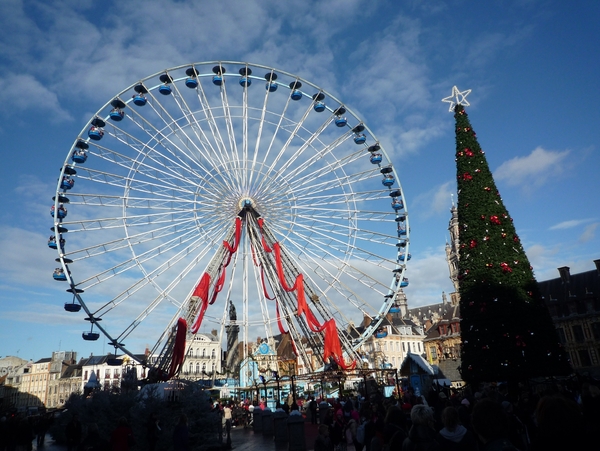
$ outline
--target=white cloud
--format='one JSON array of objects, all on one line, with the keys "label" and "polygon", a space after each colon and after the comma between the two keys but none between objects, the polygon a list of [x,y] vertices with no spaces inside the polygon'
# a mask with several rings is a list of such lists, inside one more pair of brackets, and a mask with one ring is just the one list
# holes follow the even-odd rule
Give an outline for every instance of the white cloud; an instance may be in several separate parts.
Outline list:
[{"label": "white cloud", "polygon": [[435,186],[427,192],[419,195],[415,198],[414,204],[420,208],[418,210],[420,215],[426,218],[442,213],[447,214],[452,202],[452,196],[455,195],[455,184],[452,182],[447,182],[443,184]]},{"label": "white cloud", "polygon": [[594,223],[587,226],[582,234],[581,234],[579,238],[579,242],[583,243],[591,241],[595,238],[597,229],[600,224],[600,223]]},{"label": "white cloud", "polygon": [[560,230],[572,228],[577,227],[581,225],[590,221],[590,219],[584,219],[580,220],[570,220],[561,222],[549,228],[551,229],[548,230]]},{"label": "white cloud", "polygon": [[[13,114],[16,110],[20,111],[37,110],[44,112],[51,113],[48,118],[58,118],[70,120],[73,117],[64,109],[61,106],[57,95],[46,87],[38,80],[33,76],[29,74],[14,74],[10,73],[4,78],[0,78],[0,84],[3,86],[10,86],[10,90],[6,89],[0,90],[0,103],[11,106],[8,108],[3,108],[3,114]],[[14,95],[16,91],[20,95]]]},{"label": "white cloud", "polygon": [[516,157],[503,163],[494,172],[494,178],[499,181],[504,181],[511,186],[519,186],[523,188],[539,187],[545,183],[550,179],[563,173],[565,164],[570,151],[550,151],[546,150],[541,147],[537,147],[529,155],[522,157]]}]

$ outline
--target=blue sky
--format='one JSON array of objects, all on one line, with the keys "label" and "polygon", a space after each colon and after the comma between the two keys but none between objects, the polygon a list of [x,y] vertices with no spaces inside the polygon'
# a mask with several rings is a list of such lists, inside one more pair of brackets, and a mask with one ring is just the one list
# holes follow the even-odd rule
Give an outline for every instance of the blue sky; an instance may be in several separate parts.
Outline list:
[{"label": "blue sky", "polygon": [[600,257],[600,190],[598,180],[600,133],[600,63],[597,55],[600,42],[600,3],[593,1],[512,0],[485,2],[461,0],[395,1],[357,0],[285,2],[277,1],[158,1],[96,2],[81,0],[49,2],[7,0],[0,3],[0,103],[0,136],[4,161],[1,180],[5,206],[1,213],[0,356],[12,355],[37,360],[56,350],[74,350],[85,356],[109,351],[101,341],[91,345],[81,341],[82,322],[66,315],[61,305],[66,301],[64,290],[51,278],[55,255],[46,246],[51,219],[48,213],[58,172],[73,142],[92,115],[114,95],[141,78],[174,66],[210,60],[244,61],[270,66],[301,76],[334,94],[361,116],[385,146],[399,174],[411,220],[410,286],[406,290],[410,307],[440,302],[442,292],[452,292],[444,253],[452,195],[455,191],[454,119],[441,99],[451,94],[452,85],[471,90],[467,112],[539,281],[559,276],[556,267],[569,266],[574,273],[593,269],[593,260]]}]

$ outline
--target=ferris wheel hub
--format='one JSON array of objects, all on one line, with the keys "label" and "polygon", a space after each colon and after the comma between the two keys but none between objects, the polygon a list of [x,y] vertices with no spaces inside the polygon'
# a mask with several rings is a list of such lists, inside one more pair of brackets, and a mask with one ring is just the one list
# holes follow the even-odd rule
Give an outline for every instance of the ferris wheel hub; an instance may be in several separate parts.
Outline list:
[{"label": "ferris wheel hub", "polygon": [[239,200],[238,206],[240,210],[245,209],[250,209],[250,208],[254,209],[256,205],[255,201],[252,198],[246,197]]}]

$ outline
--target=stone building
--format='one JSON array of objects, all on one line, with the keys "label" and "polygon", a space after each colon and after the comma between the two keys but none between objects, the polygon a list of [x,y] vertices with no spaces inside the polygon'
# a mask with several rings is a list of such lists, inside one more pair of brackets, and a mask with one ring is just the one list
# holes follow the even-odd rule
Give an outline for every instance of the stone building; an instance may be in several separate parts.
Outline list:
[{"label": "stone building", "polygon": [[600,259],[594,260],[595,268],[596,269],[571,275],[569,267],[558,267],[559,277],[538,283],[558,333],[559,339],[569,356],[574,370],[580,374],[600,378]]}]

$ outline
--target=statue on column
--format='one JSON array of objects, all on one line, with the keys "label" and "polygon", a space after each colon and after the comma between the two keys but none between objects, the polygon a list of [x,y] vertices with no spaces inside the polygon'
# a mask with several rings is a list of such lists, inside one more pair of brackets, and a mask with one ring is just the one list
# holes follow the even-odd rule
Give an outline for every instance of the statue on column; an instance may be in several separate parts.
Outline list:
[{"label": "statue on column", "polygon": [[238,320],[237,319],[236,309],[232,301],[230,299],[229,312],[229,319],[232,321]]}]

